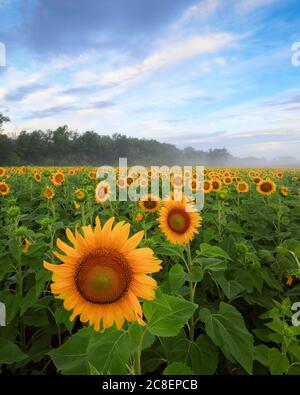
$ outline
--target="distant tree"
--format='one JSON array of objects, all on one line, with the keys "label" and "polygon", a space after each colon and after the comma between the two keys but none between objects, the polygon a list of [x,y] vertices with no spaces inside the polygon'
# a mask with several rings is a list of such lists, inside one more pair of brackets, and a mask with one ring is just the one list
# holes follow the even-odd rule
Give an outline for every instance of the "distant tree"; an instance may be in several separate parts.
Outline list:
[{"label": "distant tree", "polygon": [[[68,126],[64,125],[54,130],[36,130],[30,133],[25,130],[20,133],[16,139],[0,133],[0,165],[45,165],[49,166],[86,165],[117,165],[120,157],[128,158],[128,165],[208,165],[224,165],[233,158],[225,148],[211,150],[207,152],[188,147],[182,150],[171,144],[150,140],[134,138],[118,133],[111,136],[99,134],[93,131],[88,131],[82,134],[69,130]],[[10,120],[0,114],[0,125]]]},{"label": "distant tree", "polygon": [[6,116],[4,116],[1,112],[0,115],[0,134],[3,130],[2,129],[3,124],[7,122],[10,122],[10,118]]}]

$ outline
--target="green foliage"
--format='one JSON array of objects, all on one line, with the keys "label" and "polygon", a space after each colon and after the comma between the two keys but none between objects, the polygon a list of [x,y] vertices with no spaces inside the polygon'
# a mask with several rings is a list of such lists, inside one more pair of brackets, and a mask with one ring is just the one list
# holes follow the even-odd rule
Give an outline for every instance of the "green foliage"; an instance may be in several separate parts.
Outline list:
[{"label": "green foliage", "polygon": [[253,337],[249,332],[246,327],[242,316],[234,306],[221,302],[220,304],[219,311],[213,312],[206,308],[200,309],[200,318],[205,324],[205,328],[206,332],[216,346],[220,347],[223,352],[228,358],[236,361],[245,369],[247,373],[252,374],[253,354]]},{"label": "green foliage", "polygon": [[[42,169],[42,183],[36,183],[28,170],[21,176],[12,171],[6,182],[11,189],[10,196],[0,196],[0,301],[6,305],[6,327],[0,327],[0,373],[9,374],[132,374],[140,372],[135,360],[140,355],[142,373],[218,375],[223,374],[249,374],[283,375],[300,374],[300,327],[293,324],[293,305],[300,298],[300,200],[297,194],[298,183],[291,181],[288,171],[278,185],[287,185],[291,194],[283,200],[277,193],[267,199],[257,194],[252,183],[249,194],[239,197],[239,207],[234,186],[229,184],[225,199],[220,199],[214,192],[207,196],[202,214],[203,226],[190,244],[191,262],[185,246],[171,245],[157,227],[157,213],[144,214],[144,221],[135,222],[136,204],[129,202],[95,205],[94,192],[97,181],[89,179],[88,172],[93,169],[88,168],[71,177],[67,176],[62,188],[53,186],[56,195],[53,201],[45,201],[41,194],[44,187],[51,184],[49,177],[52,169]],[[43,268],[42,261],[59,262],[52,253],[57,237],[66,240],[65,229],[94,222],[96,214],[100,216],[102,223],[112,216],[112,210],[117,220],[130,221],[132,234],[143,229],[148,232],[140,246],[152,248],[156,256],[162,260],[162,271],[153,275],[157,282],[156,299],[149,301],[141,300],[146,327],[133,323],[125,323],[121,331],[113,327],[101,334],[77,320],[70,322],[71,311],[65,309],[62,301],[53,296],[50,289],[51,274]],[[36,144],[44,138],[43,134],[23,135],[18,143],[24,159],[30,153],[33,162],[38,160],[43,145]],[[50,133],[50,149],[52,139],[56,140],[57,156],[62,162],[66,156],[68,144],[80,144],[66,128]],[[129,142],[120,135],[108,140],[101,135],[101,141],[108,149],[112,144],[122,152],[121,145]],[[80,209],[74,209],[74,192],[77,188],[86,189],[87,196]],[[23,251],[23,236],[30,241],[28,252]],[[79,140],[84,143],[85,138],[97,144],[92,133]],[[89,143],[82,154],[88,162]],[[246,172],[241,170],[242,177],[251,183]],[[92,160],[96,160],[97,150],[91,153]],[[37,143],[30,147],[30,141]],[[111,152],[103,159],[110,158]]]},{"label": "green foliage", "polygon": [[149,332],[157,336],[167,337],[170,336],[176,336],[187,322],[197,307],[198,306],[182,298],[163,294],[158,294],[156,300],[149,302],[145,302],[143,306],[144,313],[147,320]]}]

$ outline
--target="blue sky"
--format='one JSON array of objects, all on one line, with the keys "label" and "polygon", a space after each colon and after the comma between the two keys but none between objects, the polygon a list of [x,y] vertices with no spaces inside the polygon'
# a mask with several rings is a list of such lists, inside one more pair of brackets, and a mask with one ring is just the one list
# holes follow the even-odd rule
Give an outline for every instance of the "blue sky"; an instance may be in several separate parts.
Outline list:
[{"label": "blue sky", "polygon": [[240,157],[253,156],[271,158],[282,156],[299,157],[300,143],[300,68],[292,65],[292,45],[300,40],[300,5],[299,0],[65,0],[0,0],[0,41],[6,45],[7,62],[5,67],[0,67],[0,111],[10,116],[12,121],[6,128],[6,133],[18,133],[24,129],[28,130],[54,128],[66,124],[76,131],[94,130],[102,134],[123,133],[130,136],[155,139],[175,144],[179,147],[192,146],[197,149],[226,148],[233,154]]}]

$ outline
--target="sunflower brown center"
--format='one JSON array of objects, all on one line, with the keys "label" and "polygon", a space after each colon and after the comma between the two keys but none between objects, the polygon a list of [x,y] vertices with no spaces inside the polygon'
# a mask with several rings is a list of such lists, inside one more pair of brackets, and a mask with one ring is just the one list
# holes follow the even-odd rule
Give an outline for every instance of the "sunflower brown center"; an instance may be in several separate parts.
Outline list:
[{"label": "sunflower brown center", "polygon": [[127,184],[130,185],[132,184],[133,180],[133,178],[131,177],[127,177]]},{"label": "sunflower brown center", "polygon": [[270,192],[272,189],[272,185],[268,182],[264,182],[266,183],[262,183],[261,188],[262,191],[265,192]]},{"label": "sunflower brown center", "polygon": [[245,184],[240,184],[239,186],[239,190],[242,191],[244,191],[246,188]]},{"label": "sunflower brown center", "polygon": [[63,175],[59,174],[55,176],[55,178],[56,182],[57,182],[61,183],[63,180]]},{"label": "sunflower brown center", "polygon": [[1,184],[3,185],[0,185],[0,191],[2,192],[6,192],[7,190],[7,188],[5,184]]},{"label": "sunflower brown center", "polygon": [[168,216],[167,221],[167,222],[172,231],[176,232],[177,233],[184,233],[189,227],[190,223],[190,219],[188,215],[184,210],[180,209],[175,209],[171,211],[170,212]]},{"label": "sunflower brown center", "polygon": [[204,181],[204,189],[207,190],[209,189],[210,185],[211,184],[207,181]]},{"label": "sunflower brown center", "polygon": [[132,272],[127,262],[123,256],[115,250],[103,248],[105,249],[100,249],[83,259],[78,268],[75,279],[77,289],[84,299],[95,304],[108,304],[117,302],[127,291],[130,285],[132,277]]},{"label": "sunflower brown center", "polygon": [[147,201],[144,201],[144,206],[148,209],[154,209],[156,207],[157,203],[156,201],[149,200],[145,200]]}]

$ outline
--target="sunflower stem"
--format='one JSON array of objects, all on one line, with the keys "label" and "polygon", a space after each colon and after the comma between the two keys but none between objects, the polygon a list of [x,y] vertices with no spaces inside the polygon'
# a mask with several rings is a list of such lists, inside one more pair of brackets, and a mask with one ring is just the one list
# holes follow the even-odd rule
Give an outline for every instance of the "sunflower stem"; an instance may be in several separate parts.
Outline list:
[{"label": "sunflower stem", "polygon": [[219,199],[218,201],[218,207],[217,205],[218,209],[218,231],[220,238],[221,239],[222,239],[222,235],[221,220],[221,204]]},{"label": "sunflower stem", "polygon": [[[189,333],[190,341],[193,342],[194,340],[194,314],[193,314],[189,322]],[[193,261],[191,255],[190,243],[188,243],[187,246],[187,260],[190,273],[191,272],[193,267]],[[190,302],[194,303],[195,293],[195,289],[193,281],[189,281],[190,297]]]},{"label": "sunflower stem", "polygon": [[112,215],[113,216],[115,216],[115,212],[114,208],[110,199],[108,199],[110,208]]},{"label": "sunflower stem", "polygon": [[54,219],[56,215],[55,212],[55,208],[53,202],[54,201],[51,201],[50,206],[51,212]]},{"label": "sunflower stem", "polygon": [[281,239],[281,219],[282,215],[281,204],[281,198],[279,197],[278,205],[277,216],[277,234],[278,242],[280,245]]},{"label": "sunflower stem", "polygon": [[141,375],[141,358],[142,348],[144,336],[146,331],[144,330],[141,336],[141,338],[136,350],[135,355],[134,365],[134,369],[135,375]]},{"label": "sunflower stem", "polygon": [[237,217],[238,215],[237,219],[239,225],[240,223],[240,194],[238,191],[237,196]]},{"label": "sunflower stem", "polygon": [[84,226],[86,225],[85,220],[85,204],[84,201],[81,205],[81,211],[82,221],[82,225]]}]

